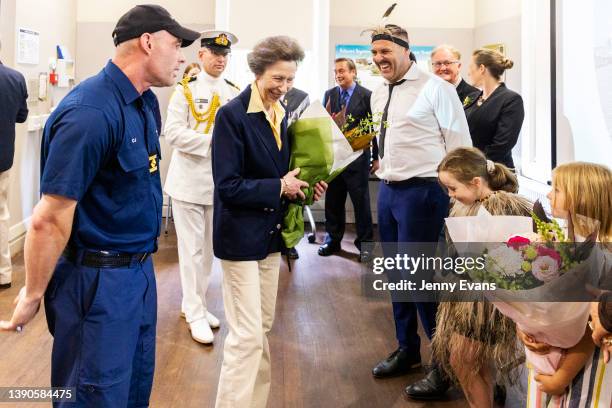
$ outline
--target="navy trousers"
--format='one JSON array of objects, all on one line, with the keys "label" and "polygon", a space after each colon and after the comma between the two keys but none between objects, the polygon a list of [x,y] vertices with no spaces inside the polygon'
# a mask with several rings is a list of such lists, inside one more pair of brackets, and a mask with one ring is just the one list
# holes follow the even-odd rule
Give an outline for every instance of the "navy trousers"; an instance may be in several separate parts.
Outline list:
[{"label": "navy trousers", "polygon": [[345,230],[345,205],[347,194],[350,196],[354,209],[357,236],[354,242],[357,248],[361,250],[361,242],[373,241],[373,225],[371,211],[369,189],[369,169],[370,153],[368,148],[360,157],[349,165],[343,172],[330,182],[325,197],[325,213],[326,243],[341,243]]},{"label": "navy trousers", "polygon": [[[439,235],[444,223],[444,218],[448,215],[449,199],[437,182],[416,179],[414,183],[402,184],[389,184],[381,183],[378,198],[378,223],[381,242],[395,243],[426,242],[438,242]],[[433,336],[435,329],[435,319],[437,308],[437,303],[429,302],[403,302],[393,301],[393,309],[396,331],[396,335],[400,348],[420,351],[420,339],[417,333],[418,326],[417,313],[420,317],[425,332],[430,340]]]},{"label": "navy trousers", "polygon": [[93,268],[74,264],[61,256],[45,295],[46,316],[49,330],[54,338],[52,352],[51,383],[52,387],[74,387],[76,391],[76,403],[55,402],[53,407],[148,407],[154,373],[157,309],[156,284],[151,256],[142,263],[135,261],[127,268]]}]

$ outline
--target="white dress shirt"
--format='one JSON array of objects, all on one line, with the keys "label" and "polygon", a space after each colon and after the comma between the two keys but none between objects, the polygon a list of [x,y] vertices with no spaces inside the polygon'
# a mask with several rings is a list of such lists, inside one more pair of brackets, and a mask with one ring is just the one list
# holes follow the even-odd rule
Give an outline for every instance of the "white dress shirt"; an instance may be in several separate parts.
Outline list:
[{"label": "white dress shirt", "polygon": [[[195,129],[197,124],[191,112],[184,94],[183,86],[179,84],[170,99],[164,130],[165,138],[173,150],[164,188],[165,192],[175,199],[191,203],[206,205],[213,205],[213,188],[212,167],[210,149],[213,126],[205,135],[206,123],[202,123]],[[203,113],[207,111],[214,92],[219,95],[221,106],[240,93],[237,89],[231,86],[222,77],[214,78],[204,71],[200,71],[196,80],[188,84],[192,94],[196,110]]]},{"label": "white dress shirt", "polygon": [[[394,87],[389,106],[384,144],[384,156],[379,159],[380,167],[375,174],[381,179],[391,181],[400,181],[415,177],[437,177],[437,167],[448,151],[461,146],[472,146],[468,125],[462,105],[453,86],[439,77],[421,70],[415,62],[403,77],[406,81]],[[374,117],[381,118],[389,95],[389,85],[387,81],[372,92],[371,107]],[[378,141],[380,146],[380,134]]]}]

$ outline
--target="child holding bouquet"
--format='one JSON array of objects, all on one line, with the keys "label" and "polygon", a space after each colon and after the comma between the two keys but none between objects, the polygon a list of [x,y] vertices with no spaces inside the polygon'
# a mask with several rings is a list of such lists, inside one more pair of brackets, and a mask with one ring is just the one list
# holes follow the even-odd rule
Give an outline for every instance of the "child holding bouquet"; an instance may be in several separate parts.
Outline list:
[{"label": "child holding bouquet", "polygon": [[[599,242],[606,243],[612,242],[612,173],[608,167],[596,164],[580,162],[574,162],[559,166],[553,171],[552,190],[548,195],[554,217],[565,219],[573,228],[574,236],[569,236],[570,240],[581,241],[597,228]],[[544,397],[542,393],[558,396],[551,401],[555,407],[576,406],[610,406],[612,397],[612,370],[604,364],[601,351],[595,348],[585,319],[584,326],[576,327],[576,330],[584,331],[584,335],[578,344],[567,350],[556,371],[551,375],[536,374],[530,369],[530,394],[528,398],[528,406],[540,405]],[[533,336],[518,330],[518,336],[530,351],[540,354],[548,354],[550,345],[535,342]],[[610,278],[610,264],[604,263],[604,273],[600,282],[605,288]],[[598,225],[594,226],[593,219]]]},{"label": "child holding bouquet", "polygon": [[[438,361],[448,375],[460,384],[471,407],[493,407],[494,369],[508,380],[512,369],[517,367],[524,359],[523,349],[517,346],[514,323],[499,312],[487,300],[476,302],[444,302],[440,304],[437,314],[437,327],[433,342],[434,359]],[[492,215],[510,215],[529,216],[533,204],[528,200],[516,194],[518,187],[516,176],[504,165],[487,160],[483,153],[475,148],[458,148],[448,153],[438,167],[439,180],[446,188],[453,202],[450,216],[476,216],[482,206]]]}]

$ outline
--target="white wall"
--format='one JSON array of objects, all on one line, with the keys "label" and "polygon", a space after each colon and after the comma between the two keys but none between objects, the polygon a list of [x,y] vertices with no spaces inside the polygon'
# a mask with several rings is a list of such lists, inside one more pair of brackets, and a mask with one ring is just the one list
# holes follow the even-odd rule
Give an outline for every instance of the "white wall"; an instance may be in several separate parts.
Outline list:
[{"label": "white wall", "polygon": [[214,24],[215,14],[214,0],[136,0],[106,0],[102,1],[92,0],[77,0],[77,21],[100,22],[116,22],[120,16],[136,5],[141,4],[157,4],[167,9],[174,18],[182,24],[197,23],[199,24],[210,25]]},{"label": "white wall", "polygon": [[230,19],[229,30],[239,37],[239,48],[250,49],[260,40],[266,37],[274,35],[285,34],[294,38],[307,50],[313,48],[312,24],[313,14],[313,5],[311,0],[285,0],[281,2],[277,0],[229,0],[229,13]]},{"label": "white wall", "polygon": [[[471,29],[474,27],[475,15],[474,9],[476,0],[398,0],[396,8],[394,9],[388,22],[397,24],[408,28],[408,31],[415,28],[467,28]],[[350,0],[330,0],[330,27],[360,27],[364,29],[373,26],[378,25],[384,12],[393,2],[360,1]],[[488,0],[497,3],[498,1]]]},{"label": "white wall", "polygon": [[475,0],[475,14],[474,12],[475,19],[474,26],[476,27],[485,25],[514,17],[521,16],[521,0]]},{"label": "white wall", "polygon": [[[484,45],[496,43],[501,43],[505,45],[507,57],[513,60],[515,64],[513,68],[507,71],[505,81],[508,87],[520,93],[521,84],[521,0],[476,0],[475,7],[474,48],[479,48]],[[466,57],[470,54],[466,52]]]}]

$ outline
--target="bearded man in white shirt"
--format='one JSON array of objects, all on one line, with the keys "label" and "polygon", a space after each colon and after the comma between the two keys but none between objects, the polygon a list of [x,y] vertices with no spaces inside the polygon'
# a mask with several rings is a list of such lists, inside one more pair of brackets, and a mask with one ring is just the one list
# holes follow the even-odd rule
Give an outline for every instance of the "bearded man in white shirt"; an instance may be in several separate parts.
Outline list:
[{"label": "bearded man in white shirt", "polygon": [[[372,92],[371,107],[374,118],[381,114],[382,123],[378,137],[379,155],[379,168],[376,174],[381,180],[378,201],[378,223],[381,242],[394,243],[432,243],[437,242],[448,212],[449,198],[437,182],[437,166],[449,150],[462,146],[471,146],[469,130],[462,106],[454,87],[439,77],[420,70],[410,56],[410,49],[406,30],[396,25],[389,24],[372,31],[372,57],[386,82]],[[410,370],[421,365],[417,312],[429,340],[434,334],[437,303],[412,301],[400,298],[392,293],[393,309],[398,349],[376,365],[372,372],[376,378],[386,378],[407,374]],[[434,361],[432,370],[424,380],[405,389],[405,393],[412,398],[429,397],[444,393],[449,386]],[[395,273],[389,273],[389,280],[402,279]],[[421,271],[416,271],[416,278]]]}]

